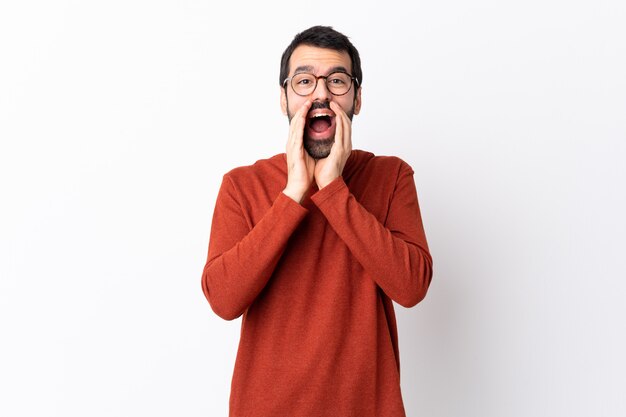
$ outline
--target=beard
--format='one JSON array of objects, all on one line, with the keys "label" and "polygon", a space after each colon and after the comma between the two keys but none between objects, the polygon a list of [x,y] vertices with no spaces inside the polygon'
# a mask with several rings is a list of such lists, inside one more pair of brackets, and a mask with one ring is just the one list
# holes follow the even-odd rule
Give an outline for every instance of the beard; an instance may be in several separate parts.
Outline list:
[{"label": "beard", "polygon": [[305,149],[310,156],[315,159],[323,159],[329,156],[332,147],[334,143],[334,137],[325,139],[318,139],[314,140],[308,137],[309,136],[305,133],[303,137],[303,145]]},{"label": "beard", "polygon": [[[308,154],[315,159],[324,159],[328,156],[335,141],[334,135],[327,138],[317,139],[312,139],[308,134],[305,126],[303,134],[303,145]],[[326,101],[322,102],[314,101],[310,107],[309,111],[317,109],[330,109],[330,104]],[[352,121],[354,113],[354,109],[355,103],[353,102],[352,108],[348,111],[346,113],[350,120]],[[293,116],[289,110],[289,103],[287,98],[287,112],[289,123]]]}]

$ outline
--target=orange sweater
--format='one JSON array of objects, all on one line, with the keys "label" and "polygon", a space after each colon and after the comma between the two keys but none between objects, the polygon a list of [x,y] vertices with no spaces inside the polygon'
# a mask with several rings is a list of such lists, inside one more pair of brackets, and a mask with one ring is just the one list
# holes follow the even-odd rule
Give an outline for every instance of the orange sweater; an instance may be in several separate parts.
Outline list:
[{"label": "orange sweater", "polygon": [[397,329],[392,300],[408,308],[423,300],[432,277],[432,263],[422,225],[412,170],[408,164],[395,157],[378,157],[363,151],[353,150],[341,176],[319,191],[314,184],[301,206],[283,194],[287,177],[285,153],[246,167],[236,168],[224,176],[214,211],[207,261],[202,276],[203,291],[215,313],[228,321],[243,314],[240,342],[231,386],[230,417],[405,416],[400,387]]}]

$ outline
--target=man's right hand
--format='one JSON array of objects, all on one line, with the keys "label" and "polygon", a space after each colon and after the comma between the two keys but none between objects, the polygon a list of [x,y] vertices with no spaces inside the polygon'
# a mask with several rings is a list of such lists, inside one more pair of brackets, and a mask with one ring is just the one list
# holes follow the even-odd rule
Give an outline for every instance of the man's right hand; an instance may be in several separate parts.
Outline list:
[{"label": "man's right hand", "polygon": [[282,192],[295,201],[299,203],[303,200],[304,196],[309,189],[312,183],[314,175],[315,161],[304,148],[303,139],[304,129],[306,125],[306,118],[312,102],[308,99],[291,119],[289,131],[289,136],[286,148],[286,155],[288,171],[288,176],[286,188]]}]

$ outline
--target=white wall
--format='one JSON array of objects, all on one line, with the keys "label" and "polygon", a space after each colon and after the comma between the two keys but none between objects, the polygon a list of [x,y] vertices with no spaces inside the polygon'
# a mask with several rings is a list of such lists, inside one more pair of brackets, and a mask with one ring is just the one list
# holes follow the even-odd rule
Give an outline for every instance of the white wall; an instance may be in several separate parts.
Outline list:
[{"label": "white wall", "polygon": [[625,416],[626,348],[625,174],[626,136],[626,9],[624,1],[389,1],[236,3],[216,6],[207,1],[176,0],[48,1],[1,2],[0,11],[0,416],[225,416],[240,322],[224,322],[212,313],[199,288],[212,211],[222,174],[231,168],[283,151],[288,122],[280,113],[277,84],[280,55],[295,33],[314,24],[328,24],[349,35],[361,52],[364,67],[363,110],[354,120],[354,147],[403,157],[414,167],[424,222],[435,263],[435,276],[427,299],[411,310],[399,308],[403,392],[409,416]]}]

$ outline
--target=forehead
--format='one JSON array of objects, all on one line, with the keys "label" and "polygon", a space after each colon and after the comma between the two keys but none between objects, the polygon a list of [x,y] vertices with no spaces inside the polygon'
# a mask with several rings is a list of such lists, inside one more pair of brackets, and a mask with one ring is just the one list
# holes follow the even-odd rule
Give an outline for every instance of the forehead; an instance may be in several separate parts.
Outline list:
[{"label": "forehead", "polygon": [[306,45],[299,45],[293,52],[290,58],[289,64],[290,74],[293,74],[299,67],[307,67],[307,69],[316,74],[323,74],[332,69],[342,68],[351,73],[351,60],[349,54],[345,51],[337,51],[332,49],[322,48]]}]

